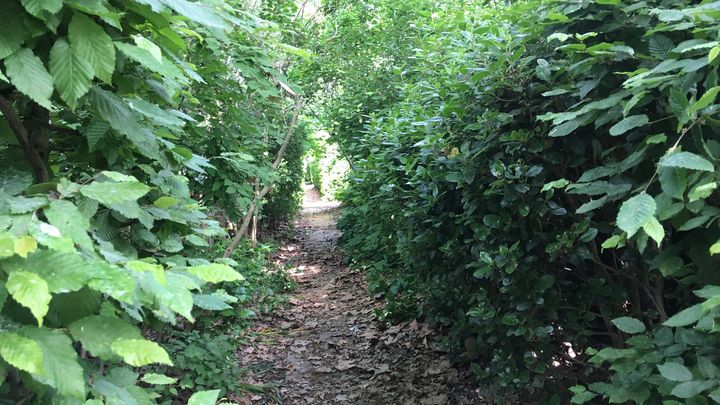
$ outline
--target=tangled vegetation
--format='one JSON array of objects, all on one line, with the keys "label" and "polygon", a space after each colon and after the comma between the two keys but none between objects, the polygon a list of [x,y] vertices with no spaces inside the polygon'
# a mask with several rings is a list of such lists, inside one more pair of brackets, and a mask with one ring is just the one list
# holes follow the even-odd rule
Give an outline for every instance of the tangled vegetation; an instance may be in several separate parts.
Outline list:
[{"label": "tangled vegetation", "polygon": [[344,198],[344,245],[357,266],[367,270],[370,286],[388,300],[382,318],[420,316],[446,330],[448,347],[471,364],[477,376],[500,401],[505,393],[521,391],[558,403],[572,397],[573,403],[604,400],[613,403],[704,403],[720,401],[720,343],[717,322],[720,314],[718,204],[718,83],[720,7],[717,2],[669,0],[630,1],[606,0],[563,1],[463,2],[366,0],[327,2],[329,17],[320,30],[314,60],[293,72],[305,80],[307,92],[315,92],[325,121],[354,166]]},{"label": "tangled vegetation", "polygon": [[[78,0],[31,1],[11,0],[0,3],[3,20],[0,30],[0,252],[0,397],[7,403],[142,404],[187,400],[194,404],[214,404],[219,394],[238,388],[225,377],[237,367],[231,358],[203,358],[210,371],[223,367],[223,384],[206,376],[177,375],[173,370],[188,368],[193,359],[189,349],[181,356],[177,345],[193,345],[191,336],[204,334],[217,324],[208,324],[209,313],[248,319],[265,282],[252,268],[265,266],[266,249],[243,244],[242,254],[222,259],[227,224],[237,222],[248,213],[259,216],[257,189],[279,183],[284,194],[300,190],[300,176],[276,170],[283,164],[301,166],[305,133],[288,129],[299,90],[288,83],[283,70],[295,57],[281,40],[292,21],[276,11],[277,21],[257,17],[264,12],[262,5],[251,8],[239,1],[192,2],[185,0],[86,1]],[[273,212],[284,219],[291,216],[297,205],[285,203]],[[233,343],[216,336],[218,353],[221,357]],[[290,143],[301,148],[284,161],[282,156]]]}]

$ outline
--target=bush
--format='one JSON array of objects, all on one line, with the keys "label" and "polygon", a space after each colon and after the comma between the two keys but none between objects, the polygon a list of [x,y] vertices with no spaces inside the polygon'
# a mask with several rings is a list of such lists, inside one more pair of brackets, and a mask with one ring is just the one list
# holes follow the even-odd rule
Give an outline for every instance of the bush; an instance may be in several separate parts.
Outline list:
[{"label": "bush", "polygon": [[344,198],[343,239],[348,253],[367,269],[370,285],[388,299],[387,315],[413,313],[447,329],[449,345],[472,361],[476,375],[500,391],[521,388],[550,395],[575,382],[573,402],[581,403],[600,396],[611,402],[661,403],[705,403],[719,399],[718,338],[720,275],[716,273],[719,231],[716,163],[720,157],[717,114],[718,76],[717,8],[714,3],[695,5],[685,1],[594,1],[542,3],[528,0],[503,7],[479,6],[471,11],[449,9],[430,20],[418,16],[417,27],[432,27],[403,73],[414,80],[396,84],[401,100],[373,113],[363,135],[339,132],[357,165]]}]

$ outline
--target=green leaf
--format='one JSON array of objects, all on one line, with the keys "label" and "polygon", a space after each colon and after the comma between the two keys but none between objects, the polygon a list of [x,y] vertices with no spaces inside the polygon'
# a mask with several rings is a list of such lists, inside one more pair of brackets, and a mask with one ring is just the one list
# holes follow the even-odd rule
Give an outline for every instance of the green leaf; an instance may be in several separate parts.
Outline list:
[{"label": "green leaf", "polygon": [[14,333],[6,332],[0,333],[0,355],[6,362],[19,369],[32,374],[41,375],[44,371],[42,350],[39,344],[33,340],[20,336]]},{"label": "green leaf", "polygon": [[149,157],[154,159],[158,157],[159,153],[158,147],[153,134],[146,129],[140,126],[136,120],[134,114],[126,103],[116,95],[110,92],[97,87],[93,87],[90,92],[90,101],[94,108],[101,117],[107,121],[114,130],[126,136],[132,142],[139,152]]},{"label": "green leaf", "polygon": [[30,310],[37,320],[39,325],[41,326],[45,315],[47,314],[52,297],[49,292],[48,286],[46,282],[36,274],[25,271],[14,271],[9,274],[6,287],[11,296],[20,304],[30,309]]},{"label": "green leaf", "polygon": [[675,386],[671,392],[671,394],[679,398],[687,399],[692,398],[698,395],[704,391],[715,386],[716,386],[717,382],[713,380],[709,380],[707,381],[690,381],[684,382]]},{"label": "green leaf", "polygon": [[184,240],[194,246],[205,247],[209,246],[208,242],[203,238],[197,235],[191,234],[193,235],[187,235]]},{"label": "green leaf", "polygon": [[663,377],[669,380],[683,382],[692,380],[693,376],[689,369],[683,365],[679,363],[673,362],[668,362],[661,365],[657,365],[658,369]]},{"label": "green leaf", "polygon": [[654,216],[656,209],[656,204],[653,198],[644,192],[629,199],[622,204],[617,216],[617,223],[618,227],[627,233],[629,237],[633,236],[650,218]]},{"label": "green leaf", "polygon": [[556,180],[548,183],[544,184],[541,190],[542,192],[550,190],[556,188],[562,188],[566,187],[569,183],[569,181],[563,178],[563,179]]},{"label": "green leaf", "polygon": [[99,141],[103,139],[110,128],[110,124],[102,120],[94,119],[88,126],[85,130],[85,134],[88,144],[88,148],[90,152],[94,152]]},{"label": "green leaf", "polygon": [[143,375],[141,380],[146,383],[156,385],[165,385],[174,384],[177,380],[176,378],[172,378],[162,374],[150,373]]},{"label": "green leaf", "polygon": [[643,226],[643,230],[659,245],[660,245],[665,236],[665,232],[663,227],[660,223],[655,217],[651,217]]},{"label": "green leaf", "polygon": [[179,201],[177,198],[169,196],[161,196],[152,204],[161,209],[166,209],[178,203]]},{"label": "green leaf", "polygon": [[622,317],[611,320],[612,322],[617,328],[626,333],[632,334],[643,333],[646,329],[645,325],[640,321],[634,318],[630,317]]},{"label": "green leaf", "polygon": [[705,108],[714,103],[717,96],[720,91],[720,86],[715,86],[705,92],[701,98],[691,107],[691,111],[697,111]]},{"label": "green leaf", "polygon": [[130,136],[135,135],[141,131],[141,127],[137,123],[133,114],[128,105],[121,99],[114,94],[98,87],[93,87],[90,93],[90,99],[93,106],[101,117],[109,123],[112,128],[122,134]]},{"label": "green leaf", "polygon": [[93,249],[93,243],[88,234],[88,230],[90,227],[89,219],[83,215],[75,205],[68,201],[62,200],[55,200],[51,202],[49,207],[44,210],[45,215],[49,223],[56,227],[60,231],[63,236],[69,236],[74,242],[90,251]]},{"label": "green leaf", "polygon": [[245,278],[239,273],[227,265],[214,263],[212,264],[189,267],[187,271],[205,281],[215,283],[225,281],[241,281]]},{"label": "green leaf", "polygon": [[73,109],[77,107],[77,101],[89,91],[93,74],[93,69],[87,61],[80,57],[77,51],[71,48],[67,41],[63,38],[57,40],[50,52],[49,66],[55,86],[62,99]]},{"label": "green leaf", "polygon": [[711,255],[715,255],[720,253],[720,240],[716,242],[710,247],[709,252]]},{"label": "green leaf", "polygon": [[618,136],[623,134],[632,129],[642,126],[646,125],[649,121],[648,115],[642,114],[640,115],[635,115],[627,117],[610,128],[609,132],[611,136]]},{"label": "green leaf", "polygon": [[693,187],[688,194],[688,198],[689,202],[692,202],[700,200],[706,199],[711,196],[718,186],[717,182],[712,181],[710,182],[701,182]]},{"label": "green leaf", "polygon": [[215,405],[220,394],[220,390],[214,390],[210,391],[200,391],[195,393],[189,398],[188,405]]},{"label": "green leaf", "polygon": [[674,167],[660,167],[658,170],[658,178],[664,193],[678,200],[683,200],[684,194],[687,187],[687,173],[686,169]]},{"label": "green leaf", "polygon": [[662,167],[676,167],[704,171],[714,171],[714,167],[712,163],[700,156],[689,152],[677,152],[662,158],[658,164]]},{"label": "green leaf", "polygon": [[15,254],[15,250],[14,246],[15,244],[14,239],[11,234],[4,232],[0,234],[0,259],[10,257]]},{"label": "green leaf", "polygon": [[111,347],[114,352],[123,358],[126,363],[136,367],[140,367],[151,364],[160,364],[173,365],[166,351],[160,346],[154,342],[142,339],[122,339],[114,342]]},{"label": "green leaf", "polygon": [[714,61],[720,54],[720,45],[713,47],[710,51],[708,55],[708,62],[710,63]]},{"label": "green leaf", "polygon": [[62,293],[80,290],[95,272],[95,267],[84,260],[82,256],[74,252],[67,252],[51,250],[41,250],[29,255],[25,261],[15,261],[7,264],[8,268],[17,271],[25,270],[26,269],[43,279],[51,293]]},{"label": "green leaf", "polygon": [[29,13],[39,18],[44,19],[45,12],[48,12],[52,14],[55,14],[61,10],[63,4],[62,0],[21,0],[22,4]]},{"label": "green leaf", "polygon": [[147,50],[134,45],[121,42],[115,42],[115,46],[126,56],[152,71],[166,78],[175,79],[182,81],[186,81],[186,78],[180,69],[170,61],[166,59],[159,61],[155,58],[151,52]]},{"label": "green leaf", "polygon": [[14,53],[19,49],[30,34],[23,24],[23,16],[27,16],[17,2],[13,1],[2,1],[0,4],[0,15],[7,16],[15,16],[15,18],[4,18],[2,24],[0,24],[0,60],[1,60]]},{"label": "green leaf", "polygon": [[41,59],[34,55],[33,51],[27,48],[22,48],[5,59],[7,74],[10,79],[12,84],[20,91],[42,106],[48,109],[52,109],[52,102],[50,101],[53,91],[53,78],[46,69]]},{"label": "green leaf", "polygon": [[210,294],[198,294],[193,296],[193,301],[194,305],[200,308],[211,311],[219,311],[228,309],[232,309],[232,307],[226,303],[223,299],[217,296]]},{"label": "green leaf", "polygon": [[140,99],[127,99],[127,104],[131,109],[138,112],[144,116],[152,120],[160,126],[181,127],[185,125],[185,121],[168,112],[156,105]]},{"label": "green leaf", "polygon": [[34,375],[35,379],[56,389],[58,394],[68,397],[85,399],[85,379],[83,369],[78,363],[78,357],[71,340],[66,334],[59,330],[54,329],[26,327],[19,331],[20,335],[32,339],[38,343],[42,349],[44,361],[44,373],[40,375]]},{"label": "green leaf", "polygon": [[89,17],[82,13],[76,12],[73,16],[68,28],[68,34],[72,50],[82,60],[92,67],[95,76],[109,84],[112,82],[112,76],[115,69],[115,61],[116,55],[112,40],[102,27],[96,23]]},{"label": "green leaf", "polygon": [[37,240],[31,236],[26,235],[21,237],[14,240],[14,249],[15,253],[24,258],[27,258],[30,253],[34,252],[37,248]]},{"label": "green leaf", "polygon": [[554,127],[548,134],[548,136],[553,137],[561,137],[566,136],[574,131],[581,125],[583,120],[579,119],[568,121],[564,123]]},{"label": "green leaf", "polygon": [[128,201],[134,201],[144,196],[150,191],[151,188],[140,182],[100,182],[96,181],[80,188],[80,192],[85,196],[93,199],[106,206],[110,206],[116,204]]},{"label": "green leaf", "polygon": [[212,10],[199,2],[190,2],[186,0],[162,0],[162,2],[179,14],[205,26],[224,29],[228,27],[226,21],[220,16]]},{"label": "green leaf", "polygon": [[112,344],[116,341],[123,339],[143,339],[140,331],[135,327],[117,317],[105,316],[91,316],[80,319],[69,326],[69,330],[74,339],[79,340],[85,349],[90,352],[93,356],[106,360],[113,360],[117,358],[112,348]]},{"label": "green leaf", "polygon": [[692,324],[696,322],[702,317],[703,313],[702,304],[697,304],[692,306],[681,311],[673,316],[663,323],[663,325],[671,327],[677,327],[686,326]]},{"label": "green leaf", "polygon": [[649,43],[649,48],[650,54],[654,57],[658,59],[665,59],[668,53],[674,48],[674,44],[672,40],[665,36],[656,34],[651,37]]}]

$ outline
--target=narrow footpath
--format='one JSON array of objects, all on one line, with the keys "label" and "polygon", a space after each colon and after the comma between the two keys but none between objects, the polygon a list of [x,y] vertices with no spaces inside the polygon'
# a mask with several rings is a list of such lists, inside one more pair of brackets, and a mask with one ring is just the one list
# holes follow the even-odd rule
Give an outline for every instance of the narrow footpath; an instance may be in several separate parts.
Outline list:
[{"label": "narrow footpath", "polygon": [[298,282],[298,288],[290,299],[289,307],[259,321],[250,336],[250,342],[237,353],[242,366],[249,371],[244,376],[245,383],[268,386],[264,393],[251,394],[241,400],[248,404],[416,404],[425,405],[486,403],[472,384],[474,378],[468,371],[455,368],[444,354],[438,350],[434,334],[426,325],[413,321],[390,326],[376,320],[373,313],[382,303],[370,297],[362,275],[350,271],[337,247],[340,234],[335,225],[337,206],[319,199],[315,190],[307,190],[302,217],[296,223],[296,235],[279,253],[277,259],[281,265],[290,265],[292,277]]}]

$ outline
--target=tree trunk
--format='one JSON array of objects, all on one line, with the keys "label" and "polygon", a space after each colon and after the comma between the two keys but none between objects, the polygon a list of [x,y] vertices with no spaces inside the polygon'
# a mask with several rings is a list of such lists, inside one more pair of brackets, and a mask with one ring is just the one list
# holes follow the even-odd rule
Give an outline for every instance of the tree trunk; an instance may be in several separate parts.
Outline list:
[{"label": "tree trunk", "polygon": [[12,101],[0,95],[0,110],[5,118],[16,137],[22,149],[27,160],[31,166],[37,183],[41,183],[49,181],[49,172],[45,161],[36,147],[24,122],[18,115],[13,105]]},{"label": "tree trunk", "polygon": [[[247,232],[258,205],[263,199],[272,189],[275,184],[271,183],[262,188],[250,205],[235,236],[224,253],[224,257],[229,258]],[[295,100],[295,109],[283,143],[276,156],[276,158],[272,166],[273,170],[277,171],[281,163],[294,131],[302,105],[302,101],[300,97],[296,95]]]}]

